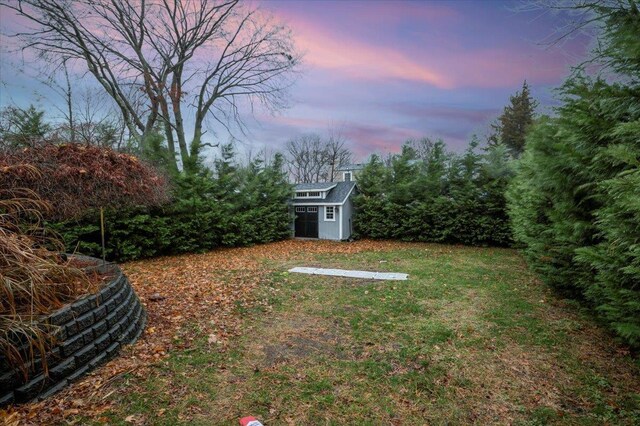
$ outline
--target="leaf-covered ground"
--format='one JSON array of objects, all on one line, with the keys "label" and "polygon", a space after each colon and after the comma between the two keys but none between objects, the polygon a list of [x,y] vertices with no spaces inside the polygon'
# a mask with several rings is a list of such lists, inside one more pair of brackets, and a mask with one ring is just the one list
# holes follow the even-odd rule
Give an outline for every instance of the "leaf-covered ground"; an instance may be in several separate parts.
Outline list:
[{"label": "leaf-covered ground", "polygon": [[[640,372],[638,361],[571,303],[557,298],[528,271],[516,251],[435,245],[364,241],[344,243],[293,240],[273,244],[133,262],[122,265],[148,310],[149,324],[143,337],[120,356],[47,401],[16,407],[3,413],[7,422],[26,424],[106,423],[111,424],[234,424],[241,415],[258,415],[268,424],[488,424],[633,424],[640,420]],[[409,272],[408,282],[382,282],[287,274],[286,269],[298,265]]]}]

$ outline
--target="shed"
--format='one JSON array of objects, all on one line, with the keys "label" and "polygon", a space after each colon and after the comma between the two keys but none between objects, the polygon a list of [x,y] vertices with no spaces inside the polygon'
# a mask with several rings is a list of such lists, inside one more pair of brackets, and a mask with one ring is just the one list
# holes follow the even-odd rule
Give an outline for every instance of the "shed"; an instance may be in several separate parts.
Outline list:
[{"label": "shed", "polygon": [[300,183],[295,186],[295,194],[291,204],[295,218],[292,225],[292,230],[295,237],[304,238],[312,238],[334,240],[346,240],[351,237],[353,226],[353,197],[357,192],[356,182],[351,181],[343,182],[313,183]]}]

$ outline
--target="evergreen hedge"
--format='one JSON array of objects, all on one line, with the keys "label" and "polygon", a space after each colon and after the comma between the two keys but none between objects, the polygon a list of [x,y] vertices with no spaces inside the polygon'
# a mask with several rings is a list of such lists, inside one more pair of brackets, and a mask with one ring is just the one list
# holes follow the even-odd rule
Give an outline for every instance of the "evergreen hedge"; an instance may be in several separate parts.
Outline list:
[{"label": "evergreen hedge", "polygon": [[500,145],[490,148],[483,154],[476,153],[477,142],[473,142],[463,156],[446,152],[443,142],[438,141],[419,156],[410,144],[405,144],[401,154],[390,157],[386,166],[378,156],[373,155],[358,177],[359,195],[355,197],[356,213],[354,219],[354,228],[358,236],[380,239],[398,239],[406,241],[453,243],[476,245],[508,246],[512,242],[504,193],[511,174],[506,146]]},{"label": "evergreen hedge", "polygon": [[[205,251],[220,247],[241,246],[275,241],[290,237],[291,216],[287,203],[292,193],[292,187],[287,182],[282,157],[277,154],[272,164],[266,165],[259,160],[253,161],[247,168],[236,165],[232,148],[226,145],[222,152],[222,158],[216,161],[212,172],[203,168],[199,174],[181,175],[176,177],[173,184],[174,199],[168,205],[152,208],[131,208],[123,210],[112,209],[106,212],[106,246],[108,259],[118,261],[130,260],[155,256]],[[50,224],[63,238],[68,250],[101,257],[101,239],[99,215],[94,212],[81,220]]]},{"label": "evergreen hedge", "polygon": [[632,1],[631,7],[620,4],[618,9],[604,7],[595,11],[605,25],[598,56],[608,67],[609,82],[603,78],[590,78],[579,72],[567,81],[560,91],[562,104],[557,110],[557,117],[540,119],[527,138],[526,149],[508,193],[510,215],[512,219],[515,238],[525,246],[524,252],[530,264],[546,282],[568,295],[582,300],[594,308],[616,333],[631,345],[640,346],[640,36],[640,13]]}]

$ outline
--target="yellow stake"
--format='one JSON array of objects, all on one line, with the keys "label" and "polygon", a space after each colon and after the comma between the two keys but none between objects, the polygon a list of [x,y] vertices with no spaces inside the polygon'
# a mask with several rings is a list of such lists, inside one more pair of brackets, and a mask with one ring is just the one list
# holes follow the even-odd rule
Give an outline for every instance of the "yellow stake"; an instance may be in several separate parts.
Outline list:
[{"label": "yellow stake", "polygon": [[104,211],[102,206],[100,209],[101,230],[102,251],[103,266],[106,262],[106,255],[105,240],[105,236],[104,215]]}]

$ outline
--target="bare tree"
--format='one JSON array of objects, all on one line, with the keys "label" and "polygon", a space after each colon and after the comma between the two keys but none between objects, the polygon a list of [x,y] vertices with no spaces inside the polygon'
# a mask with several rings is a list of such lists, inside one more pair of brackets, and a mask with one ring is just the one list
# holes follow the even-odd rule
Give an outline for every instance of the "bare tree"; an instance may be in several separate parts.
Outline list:
[{"label": "bare tree", "polygon": [[411,139],[407,140],[405,144],[414,150],[418,159],[424,160],[428,158],[433,150],[434,142],[430,137],[424,137],[419,139]]},{"label": "bare tree", "polygon": [[350,151],[346,146],[346,140],[338,132],[331,132],[328,138],[324,139],[319,135],[315,133],[304,134],[290,140],[286,143],[286,159],[290,176],[295,183],[333,182],[336,178],[338,169],[351,161],[352,155]]},{"label": "bare tree", "polygon": [[336,131],[332,130],[329,134],[328,138],[325,144],[325,148],[327,155],[327,172],[325,180],[332,182],[338,178],[338,169],[352,163],[352,153],[346,145],[346,139],[342,134]]},{"label": "bare tree", "polygon": [[66,109],[62,111],[65,117],[68,124],[69,138],[71,143],[76,143],[76,129],[73,110],[73,94],[72,87],[67,64],[68,58],[62,58],[62,66],[64,77],[64,86],[59,86],[63,93],[65,101]]},{"label": "bare tree", "polygon": [[76,96],[73,107],[75,119],[75,130],[77,143],[92,144],[100,146],[104,148],[111,148],[120,151],[124,150],[125,135],[126,125],[120,118],[111,98],[98,88],[93,87],[83,87]]},{"label": "bare tree", "polygon": [[64,107],[55,107],[61,115],[62,122],[53,126],[51,140],[57,140],[65,142],[99,146],[105,148],[111,148],[118,151],[122,151],[129,147],[125,146],[126,126],[111,98],[101,88],[88,86],[80,87],[71,84],[68,69],[62,68],[62,81],[57,79],[55,74],[51,74],[47,80],[48,86],[64,100]]},{"label": "bare tree", "polygon": [[327,161],[325,152],[321,138],[318,134],[310,133],[301,135],[288,141],[286,145],[287,159],[287,163],[290,174],[295,183],[306,182],[306,183],[319,182],[322,170]]},{"label": "bare tree", "polygon": [[[179,154],[184,168],[188,170],[195,163],[204,141],[206,120],[210,117],[230,130],[234,125],[243,131],[240,108],[246,105],[252,109],[258,104],[274,111],[286,106],[286,94],[301,58],[294,45],[289,29],[258,10],[239,4],[239,0],[141,0],[133,2],[126,0],[18,0],[5,5],[31,22],[35,29],[16,34],[25,42],[25,48],[34,49],[48,61],[60,61],[64,58],[91,74],[118,107],[130,136],[142,146],[146,138],[159,126],[163,129],[169,151],[175,157]],[[190,141],[187,140],[186,118],[193,118]]]}]

